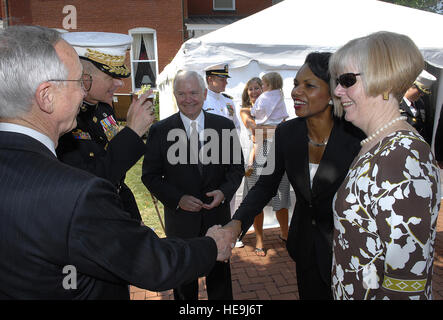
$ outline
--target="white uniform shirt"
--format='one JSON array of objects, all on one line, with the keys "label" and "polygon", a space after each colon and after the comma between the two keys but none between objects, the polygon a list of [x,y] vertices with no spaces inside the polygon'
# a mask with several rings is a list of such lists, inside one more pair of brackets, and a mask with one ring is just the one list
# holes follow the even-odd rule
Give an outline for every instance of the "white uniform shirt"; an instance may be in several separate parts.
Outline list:
[{"label": "white uniform shirt", "polygon": [[227,118],[233,121],[236,128],[238,129],[240,128],[240,124],[236,114],[233,100],[223,95],[224,94],[214,92],[208,89],[207,97],[205,101],[202,109],[207,112],[219,115]]},{"label": "white uniform shirt", "polygon": [[280,123],[284,120],[289,117],[286,108],[281,90],[272,90],[263,92],[257,99],[255,103],[251,109],[251,115],[255,117],[255,121],[257,125],[276,125]]},{"label": "white uniform shirt", "polygon": [[414,117],[416,117],[418,112],[417,111],[417,110],[412,103],[412,102],[405,97],[403,97],[403,99],[407,105],[410,109]]}]

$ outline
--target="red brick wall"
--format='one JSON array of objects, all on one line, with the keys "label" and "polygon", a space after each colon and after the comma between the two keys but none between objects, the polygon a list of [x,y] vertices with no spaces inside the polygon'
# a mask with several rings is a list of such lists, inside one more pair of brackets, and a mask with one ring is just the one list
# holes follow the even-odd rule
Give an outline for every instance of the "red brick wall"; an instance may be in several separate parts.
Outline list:
[{"label": "red brick wall", "polygon": [[9,0],[12,19],[10,24],[29,24],[40,25],[55,28],[63,28],[63,19],[68,15],[62,11],[65,5],[74,5],[77,11],[77,29],[68,31],[96,31],[126,33],[132,28],[141,27],[151,28],[157,30],[157,39],[159,62],[159,73],[172,60],[183,42],[183,30],[182,0],[67,0]]},{"label": "red brick wall", "polygon": [[[68,5],[75,6],[77,13],[77,29],[68,31],[98,31],[123,33],[127,34],[128,30],[138,27],[154,28],[157,32],[157,41],[159,65],[159,73],[173,59],[183,42],[183,16],[202,14],[206,15],[217,14],[225,15],[229,14],[243,16],[252,14],[272,5],[272,0],[236,0],[236,12],[217,12],[212,10],[213,0],[207,0],[9,0],[10,24],[29,24],[40,25],[53,28],[63,28],[63,22],[68,13],[63,13],[63,8]],[[131,88],[131,83],[129,79],[125,81],[125,88],[118,92],[129,92]],[[6,0],[1,0],[2,4]]]},{"label": "red brick wall", "polygon": [[234,15],[247,16],[262,10],[272,5],[272,0],[236,0],[235,3],[236,11],[213,11],[213,0],[188,0],[188,13],[190,16],[195,15]]},{"label": "red brick wall", "polygon": [[[30,24],[31,22],[30,1],[22,0],[17,0],[13,1],[9,0],[8,1],[4,0],[2,0],[2,7],[4,6],[7,1],[9,12],[10,13],[14,12],[14,15],[9,16],[9,24]],[[3,7],[2,10],[3,11],[4,9]]]},{"label": "red brick wall", "polygon": [[6,15],[5,14],[4,9],[4,5],[3,0],[1,0],[0,3],[0,16],[3,20],[4,19]]}]

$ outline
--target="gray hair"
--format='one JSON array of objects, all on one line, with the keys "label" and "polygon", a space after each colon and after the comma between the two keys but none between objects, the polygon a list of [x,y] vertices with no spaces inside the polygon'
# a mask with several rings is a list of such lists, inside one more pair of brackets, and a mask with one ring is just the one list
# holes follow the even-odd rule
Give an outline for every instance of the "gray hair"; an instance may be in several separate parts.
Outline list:
[{"label": "gray hair", "polygon": [[55,30],[38,26],[27,26],[19,25],[8,27],[0,32],[0,117],[7,118],[14,118],[29,112],[32,104],[37,87],[42,83],[51,79],[65,79],[68,75],[68,70],[58,57],[54,47],[58,41],[62,39],[60,33]]},{"label": "gray hair", "polygon": [[198,82],[201,88],[202,92],[204,92],[206,88],[205,80],[203,78],[200,74],[194,71],[179,70],[175,76],[174,79],[173,84],[173,88],[174,94],[176,91],[176,87],[178,80],[187,80],[191,78],[195,78]]}]

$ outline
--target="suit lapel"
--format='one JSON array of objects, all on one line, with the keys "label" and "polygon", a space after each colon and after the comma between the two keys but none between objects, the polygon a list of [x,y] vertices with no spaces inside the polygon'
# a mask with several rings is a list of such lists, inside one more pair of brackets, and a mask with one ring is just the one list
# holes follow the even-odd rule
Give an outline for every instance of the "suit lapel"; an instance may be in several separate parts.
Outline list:
[{"label": "suit lapel", "polygon": [[343,152],[344,150],[343,145],[347,148],[353,148],[350,144],[352,143],[344,132],[344,131],[340,122],[334,119],[334,125],[328,143],[313,181],[312,194],[315,197],[324,191],[329,189],[331,185],[335,183],[337,179],[341,177],[344,171],[347,171],[350,161],[352,161],[350,152]]},{"label": "suit lapel", "polygon": [[177,112],[174,117],[174,119],[172,123],[172,128],[179,129],[181,129],[185,131],[186,132],[185,128],[180,116],[180,112]]},{"label": "suit lapel", "polygon": [[[199,170],[197,164],[191,164],[190,159],[190,154],[191,150],[190,145],[190,141],[188,137],[187,137],[186,142],[186,146],[183,147],[186,148],[187,155],[186,156],[188,166],[190,171],[192,171],[192,175],[195,177],[199,177],[204,176],[204,167],[206,166],[203,166],[203,170],[202,175],[201,175]],[[177,112],[174,120],[172,123],[172,128],[175,129],[180,129],[184,131],[186,136],[186,131],[186,130],[182,120],[180,116],[180,114],[181,113]],[[206,126],[206,115],[205,117],[205,128]]]},{"label": "suit lapel", "polygon": [[[216,124],[211,117],[207,115],[210,114],[204,111],[204,130],[209,129],[214,129],[216,128]],[[202,174],[203,181],[207,181],[210,177],[210,175],[211,169],[210,171],[211,164],[206,164],[208,165],[203,165]],[[203,149],[203,156],[210,156],[211,154],[212,153],[208,153],[208,155],[206,155],[205,149]],[[208,142],[210,141],[206,141],[202,143],[204,144],[203,145]],[[219,138],[221,139],[221,137],[219,134]],[[221,145],[221,140],[220,143],[219,145]]]},{"label": "suit lapel", "polygon": [[410,107],[403,99],[402,102],[400,104],[400,111],[402,111],[406,112],[409,116],[414,117],[415,117],[415,116]]},{"label": "suit lapel", "polygon": [[[185,139],[181,138],[178,140],[180,144],[179,147],[181,148],[178,150],[186,150],[186,162],[184,163],[189,163],[189,146],[188,139],[187,137],[185,128],[180,116],[180,112],[176,113],[173,119],[170,124],[170,127],[166,130],[165,134],[167,135],[173,130],[181,130],[180,134],[184,133],[184,135]],[[175,141],[167,141],[167,147],[164,152],[168,152],[169,149],[172,145],[176,143]]]},{"label": "suit lapel", "polygon": [[56,156],[43,144],[37,140],[24,134],[12,132],[8,132],[0,131],[0,148],[4,148],[20,150],[24,150],[38,153],[42,154],[54,160],[57,160]]},{"label": "suit lapel", "polygon": [[298,189],[297,192],[302,194],[302,195],[309,203],[311,199],[309,165],[308,147],[307,132],[306,122],[304,120],[299,122],[301,123],[294,122],[295,127],[293,132],[298,132],[298,134],[301,139],[290,139],[291,146],[290,148],[292,155],[292,160],[289,165],[294,168],[296,168],[297,173],[293,176],[295,180],[295,187]]}]

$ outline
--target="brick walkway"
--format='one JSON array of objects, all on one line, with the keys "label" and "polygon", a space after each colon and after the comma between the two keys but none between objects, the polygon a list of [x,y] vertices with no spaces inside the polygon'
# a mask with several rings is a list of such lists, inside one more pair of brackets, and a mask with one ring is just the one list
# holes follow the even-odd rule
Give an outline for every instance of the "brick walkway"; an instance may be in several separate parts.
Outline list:
[{"label": "brick walkway", "polygon": [[[279,239],[279,228],[265,229],[264,233],[265,237],[265,248],[267,248],[267,253],[266,257],[257,257],[253,251],[255,244],[255,234],[251,231],[242,239],[246,247],[234,249],[231,260],[231,266],[234,300],[290,300],[299,299],[295,271],[295,263],[288,255],[287,251],[283,244]],[[443,208],[441,208],[437,225],[436,251],[435,253],[433,283],[433,292],[435,300],[443,300]],[[172,290],[161,292],[152,292],[134,287],[131,287],[131,299],[138,300],[173,300]],[[199,289],[200,287],[199,298],[202,300],[207,299],[204,278],[199,278]]]}]

